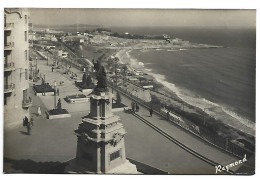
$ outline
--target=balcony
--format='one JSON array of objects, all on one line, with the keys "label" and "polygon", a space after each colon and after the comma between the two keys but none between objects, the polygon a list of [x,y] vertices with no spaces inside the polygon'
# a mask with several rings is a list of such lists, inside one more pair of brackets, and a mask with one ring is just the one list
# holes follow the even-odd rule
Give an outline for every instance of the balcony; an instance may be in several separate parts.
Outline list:
[{"label": "balcony", "polygon": [[11,71],[15,70],[15,63],[13,62],[9,63],[5,63],[4,66],[4,70],[5,72],[10,71]]},{"label": "balcony", "polygon": [[14,23],[5,23],[4,28],[5,31],[11,31],[13,29],[14,25]]},{"label": "balcony", "polygon": [[32,100],[30,99],[25,99],[27,100],[23,100],[22,103],[22,107],[25,108],[30,108],[28,107],[32,106]]},{"label": "balcony", "polygon": [[4,91],[5,95],[7,93],[12,93],[13,89],[14,91],[15,85],[16,84],[12,84],[8,85],[4,85]]},{"label": "balcony", "polygon": [[4,50],[12,50],[14,46],[14,43],[10,42],[6,43],[4,45]]}]

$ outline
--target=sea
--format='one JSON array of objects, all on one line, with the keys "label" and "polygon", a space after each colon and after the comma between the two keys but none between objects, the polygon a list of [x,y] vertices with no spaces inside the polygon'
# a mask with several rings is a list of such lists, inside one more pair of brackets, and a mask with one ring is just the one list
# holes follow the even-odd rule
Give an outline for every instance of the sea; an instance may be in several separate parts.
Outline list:
[{"label": "sea", "polygon": [[[222,120],[228,124],[243,131],[247,131],[250,134],[255,131],[255,94],[256,52],[256,33],[254,28],[231,27],[233,28],[221,27],[216,28],[210,27],[144,27],[140,28],[136,27],[110,27],[113,31],[122,33],[125,32],[136,34],[142,34],[157,35],[166,34],[195,43],[223,46],[222,48],[194,49],[162,50],[164,49],[138,50],[130,50],[126,52],[126,56],[133,67],[143,69],[158,81],[171,90],[178,96],[186,102],[203,110],[210,115]],[[247,127],[241,129],[242,126]],[[228,116],[233,118],[227,118]]]}]

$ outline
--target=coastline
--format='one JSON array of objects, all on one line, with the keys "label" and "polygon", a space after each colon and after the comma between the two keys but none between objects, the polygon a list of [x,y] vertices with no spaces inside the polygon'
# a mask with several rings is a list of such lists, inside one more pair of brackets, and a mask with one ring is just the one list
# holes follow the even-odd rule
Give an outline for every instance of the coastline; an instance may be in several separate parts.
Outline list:
[{"label": "coastline", "polygon": [[[203,99],[205,102],[209,107],[205,113],[209,116],[215,118],[217,122],[221,123],[239,131],[245,132],[245,133],[255,137],[255,133],[254,124],[248,120],[246,120],[250,122],[245,122],[245,119],[240,118],[239,120],[240,116],[233,112],[228,111],[228,109],[213,102],[211,102],[205,99]],[[153,76],[153,81],[162,85],[162,87],[157,90],[162,94],[167,94],[167,97],[170,97],[171,99],[161,96],[156,95],[160,100],[161,101],[168,105],[174,104],[174,106],[181,107],[183,103],[185,106],[185,111],[187,111],[190,113],[197,113],[203,111],[204,109],[198,105],[194,104],[196,105],[190,103],[183,98],[180,93],[176,92],[165,85],[166,83],[171,85],[172,87],[175,86],[174,89],[179,89],[175,85],[166,81],[164,76],[162,74],[162,76],[159,81],[153,73],[152,70],[146,71],[145,71],[145,67],[142,62],[143,69],[142,67],[142,71],[144,71],[151,76],[152,78]],[[123,48],[119,49],[115,56],[119,58],[121,62],[119,63],[124,63],[131,62],[127,65],[133,70],[134,69],[131,64],[134,60],[138,65],[138,59],[135,59],[129,55],[130,53],[133,49],[126,48],[122,49]],[[179,102],[184,101],[181,103]],[[155,93],[150,93],[153,94]],[[249,124],[244,124],[247,123]]]}]

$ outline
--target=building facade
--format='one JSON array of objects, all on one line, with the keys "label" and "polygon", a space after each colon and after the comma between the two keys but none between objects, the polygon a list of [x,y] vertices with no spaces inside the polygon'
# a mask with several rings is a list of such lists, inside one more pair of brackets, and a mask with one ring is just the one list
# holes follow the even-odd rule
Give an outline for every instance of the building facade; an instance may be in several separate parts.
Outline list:
[{"label": "building facade", "polygon": [[29,52],[28,29],[29,13],[27,9],[15,8],[6,8],[4,11],[4,127],[11,127],[22,123],[23,118],[26,116],[29,118],[29,108],[32,104],[31,99],[29,96],[29,80],[28,78]]}]

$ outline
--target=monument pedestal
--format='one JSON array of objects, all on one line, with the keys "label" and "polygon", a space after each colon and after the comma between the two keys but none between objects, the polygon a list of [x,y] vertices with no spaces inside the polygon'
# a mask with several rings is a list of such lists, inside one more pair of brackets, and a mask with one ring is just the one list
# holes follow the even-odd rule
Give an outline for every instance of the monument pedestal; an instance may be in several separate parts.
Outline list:
[{"label": "monument pedestal", "polygon": [[138,173],[135,165],[126,160],[124,136],[125,136],[126,132],[118,116],[114,116],[111,111],[112,109],[112,95],[107,92],[102,92],[95,95],[90,96],[90,112],[85,118],[84,116],[81,125],[80,123],[78,129],[74,131],[78,138],[77,145],[77,151],[76,158],[70,162],[70,165],[66,168],[66,172],[71,173],[95,173],[118,174],[141,174]]},{"label": "monument pedestal", "polygon": [[95,172],[86,170],[85,165],[83,164],[87,163],[83,161],[81,162],[80,162],[75,159],[74,159],[70,161],[68,166],[65,169],[65,173],[74,174],[143,174],[140,172],[138,172],[135,165],[131,163],[127,160],[122,164],[114,168],[109,171],[105,172],[106,173],[99,171],[101,172]]}]

